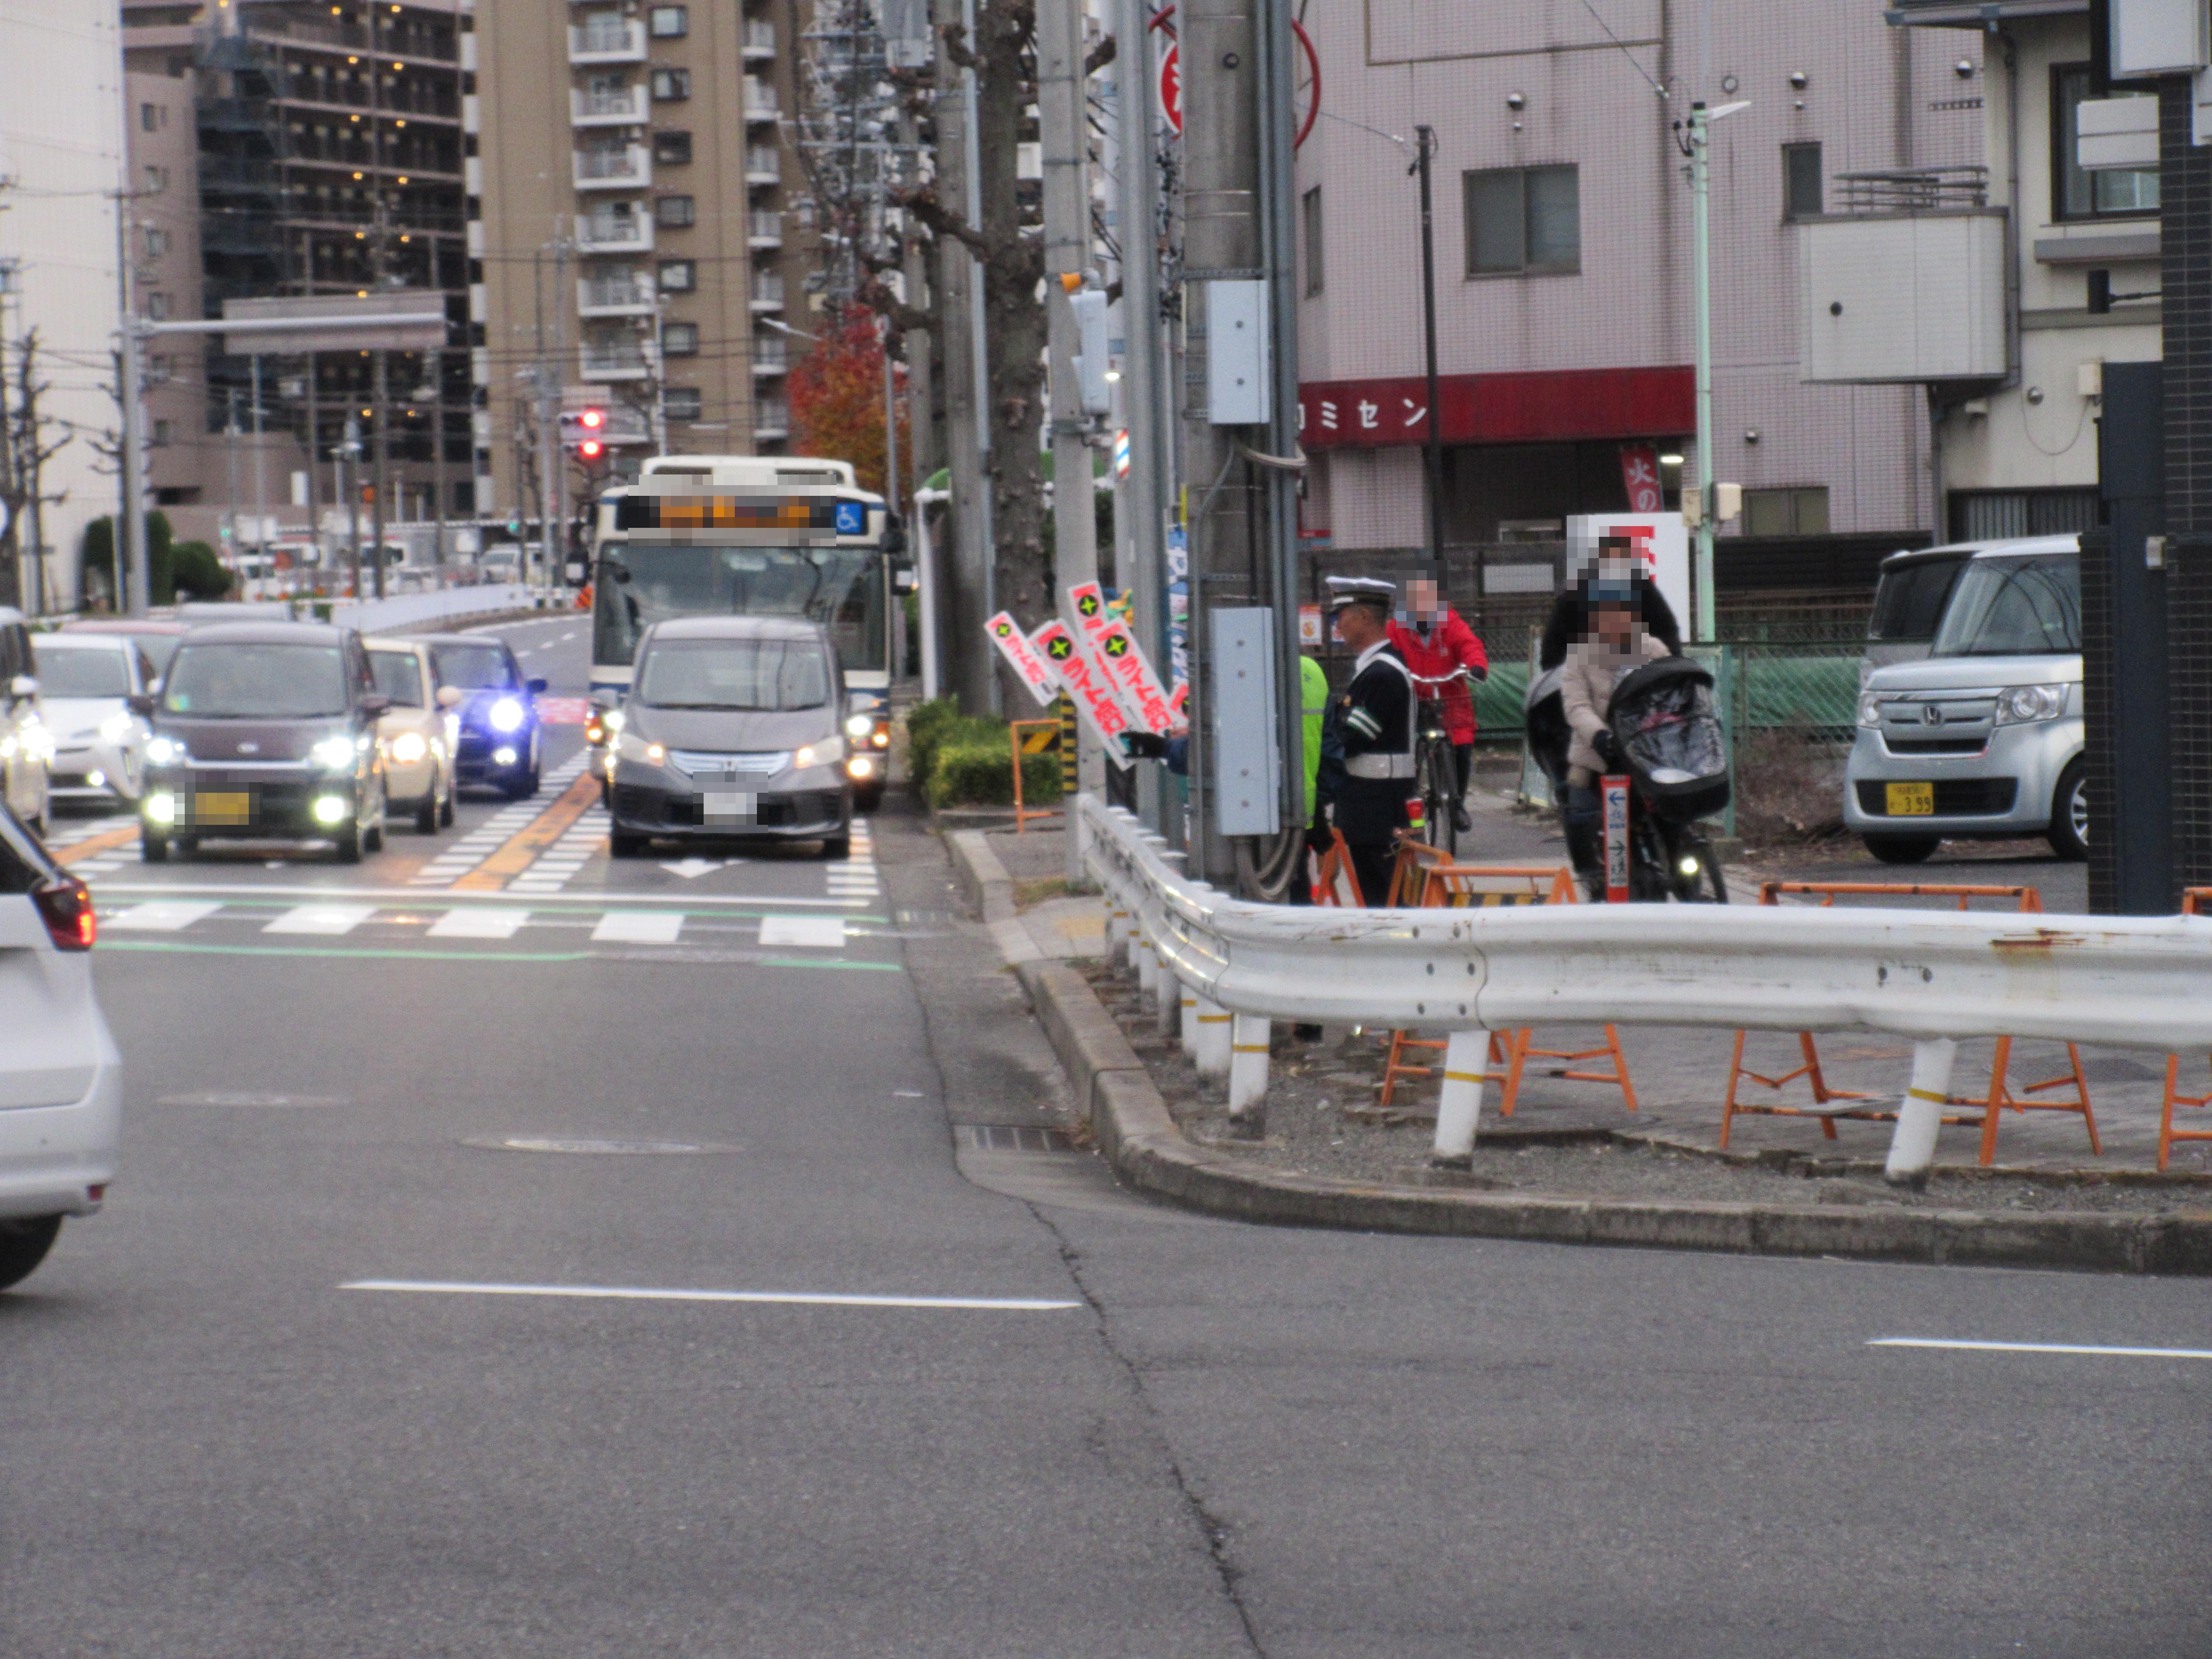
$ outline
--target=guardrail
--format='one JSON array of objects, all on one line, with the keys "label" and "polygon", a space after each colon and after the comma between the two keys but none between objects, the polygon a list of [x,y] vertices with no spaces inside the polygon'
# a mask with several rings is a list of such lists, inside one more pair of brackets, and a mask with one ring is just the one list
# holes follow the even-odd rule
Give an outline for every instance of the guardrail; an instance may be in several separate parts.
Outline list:
[{"label": "guardrail", "polygon": [[482,584],[358,602],[343,601],[331,604],[331,620],[370,632],[418,628],[425,624],[532,608],[540,592],[519,584]]},{"label": "guardrail", "polygon": [[1129,948],[1143,986],[1157,994],[1164,1030],[1179,1022],[1200,1071],[1228,1076],[1231,1118],[1248,1119],[1264,1099],[1271,1021],[1335,1022],[1448,1033],[1435,1158],[1449,1164],[1470,1158],[1486,1083],[1487,1032],[1540,1024],[1641,1024],[1784,1031],[1870,1031],[1912,1038],[1916,1057],[1887,1158],[1892,1179],[1917,1178],[1930,1164],[1958,1039],[1986,1036],[2082,1041],[2191,1054],[2212,1053],[2212,920],[1695,905],[1577,905],[1500,909],[1362,910],[1267,906],[1238,900],[1178,872],[1164,843],[1127,812],[1085,794],[1078,802],[1088,866],[1109,898],[1109,949]]}]

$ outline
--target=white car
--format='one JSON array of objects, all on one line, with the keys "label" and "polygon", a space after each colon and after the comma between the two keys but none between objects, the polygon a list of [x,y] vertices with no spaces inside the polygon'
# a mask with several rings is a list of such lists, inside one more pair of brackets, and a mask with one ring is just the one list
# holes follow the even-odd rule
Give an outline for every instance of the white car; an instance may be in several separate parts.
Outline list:
[{"label": "white car", "polygon": [[14,815],[0,806],[0,1290],[19,1282],[43,1261],[65,1216],[88,1216],[100,1210],[115,1172],[122,1090],[121,1058],[94,997],[88,954],[95,935],[93,902],[84,884],[58,866]]},{"label": "white car", "polygon": [[34,636],[32,644],[45,720],[56,747],[48,786],[54,799],[136,805],[143,793],[146,751],[152,733],[148,720],[130,708],[129,698],[150,693],[157,677],[148,658],[133,641],[121,635],[54,633]]},{"label": "white car", "polygon": [[27,823],[45,827],[49,817],[48,770],[53,750],[51,729],[44,723],[32,653],[30,631],[21,611],[0,605],[0,810],[11,810]]}]

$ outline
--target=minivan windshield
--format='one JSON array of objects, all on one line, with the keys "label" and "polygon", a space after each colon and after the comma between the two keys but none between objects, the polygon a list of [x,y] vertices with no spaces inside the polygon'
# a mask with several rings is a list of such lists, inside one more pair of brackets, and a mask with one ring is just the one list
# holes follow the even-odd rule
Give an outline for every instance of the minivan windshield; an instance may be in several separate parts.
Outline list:
[{"label": "minivan windshield", "polygon": [[1881,575],[1868,629],[1869,640],[1884,642],[1929,641],[1934,637],[1966,558],[1960,557],[1917,559],[1886,568]]},{"label": "minivan windshield", "polygon": [[441,684],[467,690],[516,690],[520,687],[504,652],[495,645],[440,645],[433,646],[434,665]]},{"label": "minivan windshield", "polygon": [[821,708],[830,700],[831,680],[829,655],[818,642],[808,640],[700,640],[657,641],[647,648],[640,669],[638,698],[643,705],[657,708],[714,710],[785,711]]},{"label": "minivan windshield", "polygon": [[166,712],[192,718],[283,720],[331,717],[345,714],[349,707],[343,656],[337,647],[289,643],[223,642],[185,645],[179,649],[165,682],[161,707]]},{"label": "minivan windshield", "polygon": [[1932,647],[1937,657],[2069,654],[2081,651],[2079,562],[2077,553],[1970,560],[1945,611]]}]

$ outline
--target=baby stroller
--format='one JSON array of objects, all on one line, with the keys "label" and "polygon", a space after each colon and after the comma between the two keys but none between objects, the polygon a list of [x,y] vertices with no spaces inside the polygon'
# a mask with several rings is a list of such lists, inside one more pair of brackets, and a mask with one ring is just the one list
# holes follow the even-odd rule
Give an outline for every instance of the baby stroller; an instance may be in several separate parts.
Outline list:
[{"label": "baby stroller", "polygon": [[1726,807],[1730,784],[1726,743],[1712,700],[1713,678],[1706,669],[1681,657],[1668,657],[1639,666],[1622,677],[1607,703],[1607,720],[1632,781],[1629,836],[1631,895],[1638,902],[1698,901],[1728,902],[1723,874],[1697,823]]}]

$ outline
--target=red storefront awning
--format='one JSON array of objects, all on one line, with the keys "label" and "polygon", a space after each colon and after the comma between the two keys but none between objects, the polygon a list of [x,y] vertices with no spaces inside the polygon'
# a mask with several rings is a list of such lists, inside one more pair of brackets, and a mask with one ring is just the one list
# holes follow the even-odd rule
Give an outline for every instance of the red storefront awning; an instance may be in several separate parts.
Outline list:
[{"label": "red storefront awning", "polygon": [[[1442,376],[1439,380],[1440,442],[1448,445],[1497,444],[1668,437],[1694,430],[1694,371],[1686,366]],[[1425,380],[1416,377],[1309,383],[1300,386],[1300,437],[1305,449],[1418,445],[1427,438]]]}]

